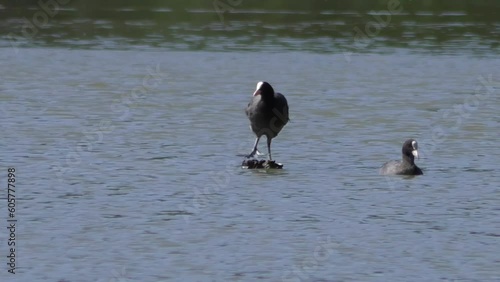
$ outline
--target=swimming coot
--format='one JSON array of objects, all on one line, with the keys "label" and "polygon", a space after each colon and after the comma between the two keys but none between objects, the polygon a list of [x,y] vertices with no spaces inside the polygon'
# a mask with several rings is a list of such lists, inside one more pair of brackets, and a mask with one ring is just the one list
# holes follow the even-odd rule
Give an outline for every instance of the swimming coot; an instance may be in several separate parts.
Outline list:
[{"label": "swimming coot", "polygon": [[257,146],[260,139],[264,134],[267,138],[268,154],[269,160],[272,160],[271,153],[271,142],[272,138],[276,137],[289,120],[289,110],[287,101],[283,94],[275,93],[271,85],[267,82],[261,82],[263,81],[257,83],[256,89],[250,102],[245,110],[246,114],[250,121],[250,126],[252,130],[256,135],[255,143],[252,152],[245,157],[249,158],[253,157],[258,151]]},{"label": "swimming coot", "polygon": [[414,160],[416,156],[418,159],[418,144],[416,140],[412,139],[409,139],[404,142],[402,149],[402,160],[398,161],[396,160],[390,161],[386,163],[382,166],[380,170],[380,174],[385,175],[422,175],[423,173],[421,169],[415,165]]}]

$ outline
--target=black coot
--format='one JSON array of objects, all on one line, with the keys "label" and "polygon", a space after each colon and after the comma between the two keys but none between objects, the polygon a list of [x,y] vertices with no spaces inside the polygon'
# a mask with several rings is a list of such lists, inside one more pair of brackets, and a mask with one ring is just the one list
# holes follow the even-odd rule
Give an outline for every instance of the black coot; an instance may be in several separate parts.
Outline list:
[{"label": "black coot", "polygon": [[260,139],[264,134],[267,138],[268,154],[269,160],[272,160],[271,153],[271,142],[272,138],[276,137],[289,120],[289,110],[287,101],[283,94],[273,92],[275,91],[270,84],[266,82],[258,82],[252,98],[245,111],[250,121],[252,131],[256,134],[257,137],[252,152],[246,157],[251,159],[258,151],[257,146]]},{"label": "black coot", "polygon": [[386,163],[382,166],[380,170],[380,174],[385,175],[422,175],[423,173],[421,169],[415,165],[414,160],[416,156],[418,159],[418,144],[416,140],[412,139],[409,139],[404,142],[402,149],[402,160],[398,161],[390,161]]}]

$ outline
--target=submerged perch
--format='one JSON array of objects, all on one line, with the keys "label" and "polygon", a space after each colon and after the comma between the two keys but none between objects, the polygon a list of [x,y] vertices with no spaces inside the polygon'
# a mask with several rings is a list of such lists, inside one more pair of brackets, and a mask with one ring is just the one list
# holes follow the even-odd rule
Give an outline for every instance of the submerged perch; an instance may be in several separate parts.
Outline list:
[{"label": "submerged perch", "polygon": [[283,168],[283,164],[279,163],[274,162],[276,161],[270,160],[261,160],[251,159],[247,159],[242,162],[242,168],[253,169],[281,169]]}]

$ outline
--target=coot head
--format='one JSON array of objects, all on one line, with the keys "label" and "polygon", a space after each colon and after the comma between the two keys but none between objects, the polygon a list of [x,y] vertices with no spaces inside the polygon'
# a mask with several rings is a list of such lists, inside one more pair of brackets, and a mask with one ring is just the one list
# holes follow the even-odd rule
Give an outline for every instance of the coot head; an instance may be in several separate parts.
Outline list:
[{"label": "coot head", "polygon": [[414,160],[415,156],[418,160],[419,156],[418,149],[418,144],[416,140],[412,139],[409,139],[405,141],[403,145],[402,150],[403,157],[408,157],[412,164],[414,163]]},{"label": "coot head", "polygon": [[256,89],[253,95],[254,96],[260,95],[263,97],[273,97],[274,95],[274,90],[271,85],[267,82],[263,81],[261,81],[257,83]]}]

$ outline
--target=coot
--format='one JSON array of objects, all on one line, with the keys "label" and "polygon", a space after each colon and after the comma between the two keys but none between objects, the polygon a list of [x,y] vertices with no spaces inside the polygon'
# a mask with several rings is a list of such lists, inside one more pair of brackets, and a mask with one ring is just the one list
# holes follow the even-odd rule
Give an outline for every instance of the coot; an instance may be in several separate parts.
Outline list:
[{"label": "coot", "polygon": [[252,130],[256,135],[255,143],[252,152],[246,157],[251,159],[258,151],[257,146],[260,139],[264,134],[267,138],[268,156],[269,160],[272,160],[271,153],[271,142],[272,138],[276,137],[289,120],[289,110],[286,98],[281,93],[275,93],[273,87],[267,82],[262,81],[257,83],[256,89],[250,102],[245,110],[246,114],[250,121],[250,126]]},{"label": "coot", "polygon": [[423,173],[421,169],[415,165],[414,160],[416,156],[418,159],[418,144],[416,140],[412,139],[409,139],[404,142],[402,149],[402,160],[398,161],[396,160],[390,161],[386,163],[382,166],[380,170],[380,174],[385,175],[422,175]]}]

